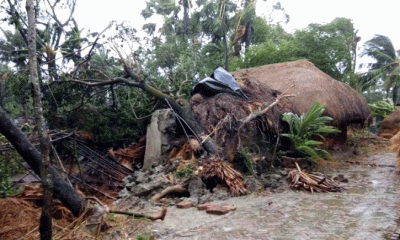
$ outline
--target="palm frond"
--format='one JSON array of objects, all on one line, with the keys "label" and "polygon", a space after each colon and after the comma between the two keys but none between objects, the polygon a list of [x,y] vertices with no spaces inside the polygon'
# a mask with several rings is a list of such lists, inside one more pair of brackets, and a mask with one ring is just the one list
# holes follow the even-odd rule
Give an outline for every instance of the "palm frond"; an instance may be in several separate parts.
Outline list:
[{"label": "palm frond", "polygon": [[325,108],[324,104],[320,105],[318,101],[315,101],[306,114],[299,117],[295,114],[291,113],[284,113],[281,119],[289,124],[289,133],[282,134],[282,136],[290,138],[294,151],[301,156],[305,156],[313,160],[317,159],[320,155],[326,157],[329,155],[326,151],[318,151],[320,150],[315,148],[323,144],[322,142],[311,139],[317,137],[324,139],[323,135],[328,134],[341,132],[334,127],[326,125],[333,119],[326,116],[322,116]]}]

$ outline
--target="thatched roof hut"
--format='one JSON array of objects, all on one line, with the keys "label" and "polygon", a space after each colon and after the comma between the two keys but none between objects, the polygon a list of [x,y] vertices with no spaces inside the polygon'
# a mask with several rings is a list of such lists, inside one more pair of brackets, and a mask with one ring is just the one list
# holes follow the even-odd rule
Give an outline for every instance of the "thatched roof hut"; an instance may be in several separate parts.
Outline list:
[{"label": "thatched roof hut", "polygon": [[281,92],[287,90],[290,86],[295,85],[288,93],[295,96],[289,100],[295,105],[295,113],[300,115],[306,113],[316,99],[326,104],[325,115],[329,116],[333,118],[332,125],[338,127],[342,132],[341,136],[338,136],[338,140],[345,141],[346,139],[348,125],[355,125],[359,127],[363,127],[369,125],[372,121],[370,109],[365,99],[353,89],[349,86],[334,79],[317,68],[310,62],[306,60],[298,60],[300,61],[282,63],[267,65],[249,69],[240,70],[232,73],[237,81],[243,78],[253,78],[258,80],[264,85]]}]

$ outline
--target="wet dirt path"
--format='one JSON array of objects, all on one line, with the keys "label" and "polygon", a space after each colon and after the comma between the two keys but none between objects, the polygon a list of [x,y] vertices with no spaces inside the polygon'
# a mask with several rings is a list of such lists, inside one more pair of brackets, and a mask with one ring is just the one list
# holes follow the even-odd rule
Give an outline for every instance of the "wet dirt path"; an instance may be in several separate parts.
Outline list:
[{"label": "wet dirt path", "polygon": [[400,181],[394,154],[383,152],[374,156],[359,160],[360,164],[354,163],[342,163],[333,167],[325,167],[319,170],[332,176],[343,174],[349,182],[342,184],[347,190],[337,193],[311,193],[286,189],[280,193],[273,193],[266,196],[244,196],[214,202],[218,204],[236,206],[237,210],[222,216],[209,215],[194,208],[184,209],[170,208],[166,219],[162,222],[156,222],[151,226],[152,232],[156,239],[311,239],[397,239],[393,237],[400,232],[396,225],[400,214]]}]

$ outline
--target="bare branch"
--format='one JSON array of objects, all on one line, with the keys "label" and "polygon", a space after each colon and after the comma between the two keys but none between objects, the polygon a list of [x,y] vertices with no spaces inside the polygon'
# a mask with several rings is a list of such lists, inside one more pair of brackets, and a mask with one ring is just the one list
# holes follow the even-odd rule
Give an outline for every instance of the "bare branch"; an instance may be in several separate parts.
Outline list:
[{"label": "bare branch", "polygon": [[46,9],[46,11],[56,22],[59,27],[62,28],[64,27],[73,19],[72,16],[75,10],[76,2],[76,0],[73,1],[72,8],[70,14],[70,15],[67,20],[63,23],[61,23],[59,19],[58,20],[57,16],[55,12],[55,9],[56,5],[61,1],[57,0],[56,0],[53,5],[51,4],[49,0],[47,0],[47,2],[51,9],[52,13],[53,14],[49,13]]},{"label": "bare branch", "polygon": [[187,188],[183,186],[178,184],[179,185],[171,186],[170,186],[165,189],[159,193],[153,196],[150,200],[150,202],[156,202],[160,200],[163,197],[171,193],[183,193],[188,191],[188,189]]},{"label": "bare branch", "polygon": [[[142,88],[143,88],[142,84],[137,82],[133,82],[125,78],[116,78],[106,81],[101,81],[97,79],[87,79],[90,81],[97,81],[95,82],[88,82],[80,80],[72,79],[74,80],[68,80],[69,82],[73,82],[83,84],[90,87],[102,86],[116,84],[124,84],[135,87]],[[65,82],[63,81],[57,81],[60,82]]]},{"label": "bare branch", "polygon": [[240,125],[239,129],[245,124],[257,117],[262,115],[266,113],[273,107],[277,104],[283,99],[285,98],[294,97],[293,95],[287,95],[287,94],[291,88],[292,89],[295,85],[293,85],[288,88],[288,89],[278,96],[274,102],[267,107],[262,110],[258,110],[253,112],[246,117],[242,122],[241,127]]},{"label": "bare branch", "polygon": [[[12,0],[7,0],[9,4],[10,8],[9,14],[13,17],[18,17],[16,16],[20,14],[18,14],[15,8],[16,3],[17,4],[15,0],[14,4],[10,1]],[[27,37],[26,32],[25,33],[21,27],[18,27],[18,30],[24,41],[27,47],[28,45],[28,41]],[[24,19],[20,18],[19,19],[27,28],[27,23],[22,20]]]},{"label": "bare branch", "polygon": [[74,12],[76,4],[76,0],[74,0],[72,6],[71,12],[69,17],[63,25],[63,27],[67,25],[69,22],[70,21],[73,19],[72,16]]},{"label": "bare branch", "polygon": [[164,220],[168,210],[167,207],[163,207],[163,208],[161,212],[162,213],[156,214],[152,216],[146,214],[136,213],[126,212],[122,211],[110,210],[109,213],[120,214],[122,214],[135,217],[136,218],[146,218],[151,220],[152,221],[159,220],[157,219]]},{"label": "bare branch", "polygon": [[91,58],[91,54],[97,44],[98,41],[105,31],[109,29],[110,27],[111,29],[112,23],[111,23],[99,34],[98,35],[93,44],[91,49],[90,49],[84,62],[86,62],[90,60]]},{"label": "bare branch", "polygon": [[62,27],[62,24],[61,23],[56,16],[55,9],[55,7],[58,2],[57,0],[54,4],[55,5],[51,5],[50,1],[48,0],[47,1],[47,2],[50,7],[53,14],[49,13],[46,9],[46,12],[56,21],[57,25],[60,25],[58,26]]}]

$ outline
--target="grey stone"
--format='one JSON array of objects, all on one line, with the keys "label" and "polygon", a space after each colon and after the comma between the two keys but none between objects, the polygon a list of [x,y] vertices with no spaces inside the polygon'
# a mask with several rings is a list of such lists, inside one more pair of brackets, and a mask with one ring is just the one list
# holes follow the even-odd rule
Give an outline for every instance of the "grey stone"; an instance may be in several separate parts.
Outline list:
[{"label": "grey stone", "polygon": [[230,193],[228,188],[221,185],[217,185],[213,190],[213,193],[214,199],[219,200],[224,200],[229,198],[230,197]]},{"label": "grey stone", "polygon": [[141,183],[135,186],[130,189],[131,193],[135,196],[144,196],[148,195],[154,191],[155,191],[162,188],[162,187],[166,185],[166,184],[161,176],[157,176],[149,182],[145,183]]},{"label": "grey stone", "polygon": [[150,204],[150,203],[136,196],[132,196],[131,194],[128,195],[123,197],[113,202],[112,205],[117,206],[119,208],[126,209],[124,208],[131,209],[143,209],[151,205]]},{"label": "grey stone", "polygon": [[190,201],[194,203],[194,205],[196,205],[200,203],[201,199],[202,196],[208,192],[208,191],[205,184],[200,177],[197,176],[192,179],[191,180],[188,186],[188,191],[190,195]]},{"label": "grey stone", "polygon": [[148,182],[150,180],[148,176],[146,175],[147,174],[141,171],[136,171],[133,176],[135,182],[138,183]]},{"label": "grey stone", "polygon": [[191,197],[198,198],[204,194],[206,190],[206,186],[205,184],[200,177],[196,176],[190,182],[188,186],[188,192],[189,192]]},{"label": "grey stone", "polygon": [[247,193],[251,193],[256,192],[262,189],[263,189],[263,185],[256,177],[252,176],[246,176],[244,180],[244,182],[247,188]]}]

